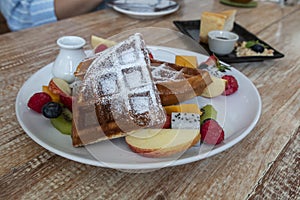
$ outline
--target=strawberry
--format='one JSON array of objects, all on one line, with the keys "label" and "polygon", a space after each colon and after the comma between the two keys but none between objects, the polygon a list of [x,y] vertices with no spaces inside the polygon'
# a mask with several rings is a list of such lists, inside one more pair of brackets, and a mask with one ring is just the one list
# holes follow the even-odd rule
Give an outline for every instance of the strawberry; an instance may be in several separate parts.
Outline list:
[{"label": "strawberry", "polygon": [[201,126],[201,131],[200,129],[201,136],[201,140],[206,143],[208,144],[212,144],[213,145],[221,143],[224,139],[224,131],[220,125],[219,126],[218,122],[213,119],[206,119]]},{"label": "strawberry", "polygon": [[164,125],[163,124],[163,129],[167,129],[171,127],[171,115],[168,115],[167,113],[166,117],[166,121]]},{"label": "strawberry", "polygon": [[209,66],[212,65],[216,65],[216,64],[218,60],[218,59],[214,54],[210,56],[204,63]]},{"label": "strawberry", "polygon": [[205,62],[201,63],[199,67],[202,68],[212,67],[211,66],[218,68],[216,69],[221,72],[225,72],[226,70],[230,70],[230,66],[224,64],[220,62],[220,61],[213,53]]},{"label": "strawberry", "polygon": [[72,111],[72,96],[62,95],[60,95],[60,99],[61,103],[71,111]]},{"label": "strawberry", "polygon": [[98,53],[103,51],[108,48],[105,44],[101,44],[97,46],[95,50],[95,53]]},{"label": "strawberry", "polygon": [[149,56],[150,60],[153,60],[154,58],[152,53],[150,52],[149,51]]},{"label": "strawberry", "polygon": [[154,58],[153,55],[149,49],[147,47],[146,50],[148,53],[150,61],[151,60],[155,59]]},{"label": "strawberry", "polygon": [[51,101],[52,101],[52,99],[50,95],[44,92],[40,92],[36,93],[32,96],[30,98],[27,104],[28,107],[33,110],[39,113],[42,113],[42,107],[47,103]]},{"label": "strawberry", "polygon": [[230,95],[236,92],[237,91],[239,86],[238,87],[238,83],[234,76],[230,75],[225,75],[221,78],[224,79],[228,82],[226,82],[225,91],[224,90],[223,95]]}]

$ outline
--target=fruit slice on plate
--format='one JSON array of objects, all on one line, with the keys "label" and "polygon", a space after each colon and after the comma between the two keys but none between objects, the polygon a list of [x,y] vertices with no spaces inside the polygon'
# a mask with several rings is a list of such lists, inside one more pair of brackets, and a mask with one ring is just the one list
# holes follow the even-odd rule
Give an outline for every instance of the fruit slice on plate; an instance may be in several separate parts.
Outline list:
[{"label": "fruit slice on plate", "polygon": [[52,125],[59,131],[64,134],[69,135],[71,134],[72,128],[72,114],[67,108],[63,108],[62,112],[60,116],[56,118],[51,118],[50,120]]},{"label": "fruit slice on plate", "polygon": [[225,90],[223,94],[224,95],[230,95],[234,93],[238,90],[239,86],[238,82],[234,76],[230,75],[225,75],[221,78],[225,80],[226,80],[226,85]]},{"label": "fruit slice on plate", "polygon": [[191,68],[197,68],[198,66],[197,57],[195,56],[188,56],[180,55],[176,55],[175,60],[175,64],[182,66],[188,67]]},{"label": "fruit slice on plate", "polygon": [[28,101],[27,106],[32,110],[33,110],[38,113],[42,113],[42,109],[44,105],[52,100],[50,95],[44,92],[39,92],[34,94],[33,94]]},{"label": "fruit slice on plate", "polygon": [[42,91],[46,93],[51,96],[52,101],[55,102],[59,102],[60,101],[59,96],[60,95],[55,94],[50,91],[48,86],[44,85],[42,87]]},{"label": "fruit slice on plate", "polygon": [[195,113],[187,113],[177,112],[173,112],[171,116],[171,128],[176,130],[177,129],[195,129],[200,130],[200,115]]},{"label": "fruit slice on plate", "polygon": [[223,141],[225,136],[223,128],[218,124],[218,122],[213,119],[206,119],[201,126],[201,132],[202,136],[201,140],[205,143],[209,144],[216,145],[222,142]]},{"label": "fruit slice on plate", "polygon": [[207,86],[203,91],[201,95],[201,96],[205,97],[210,98],[216,97],[220,95],[225,91],[226,81],[226,80],[212,76],[211,75],[212,83]]},{"label": "fruit slice on plate", "polygon": [[116,43],[116,42],[109,40],[93,35],[91,37],[91,45],[94,50],[97,46],[98,46],[102,44],[108,47],[114,46]]},{"label": "fruit slice on plate", "polygon": [[50,91],[54,94],[58,95],[69,96],[71,95],[71,90],[68,83],[64,80],[59,78],[52,78],[49,83],[48,87]]},{"label": "fruit slice on plate", "polygon": [[200,139],[200,129],[142,129],[137,131],[136,131],[129,135],[124,138],[129,147],[132,151],[144,156],[149,157],[164,157],[168,156],[185,151],[186,150],[197,143]]},{"label": "fruit slice on plate", "polygon": [[164,108],[167,114],[171,115],[172,112],[181,112],[192,113],[196,113],[200,115],[201,115],[201,112],[198,105],[196,104],[178,104],[180,105],[176,105],[164,106]]},{"label": "fruit slice on plate", "polygon": [[211,105],[207,104],[207,105],[201,108],[202,114],[200,118],[200,124],[203,124],[204,121],[209,119],[213,119],[216,120],[217,118],[217,112],[215,108]]},{"label": "fruit slice on plate", "polygon": [[60,95],[60,102],[71,111],[72,111],[72,96],[70,96]]}]

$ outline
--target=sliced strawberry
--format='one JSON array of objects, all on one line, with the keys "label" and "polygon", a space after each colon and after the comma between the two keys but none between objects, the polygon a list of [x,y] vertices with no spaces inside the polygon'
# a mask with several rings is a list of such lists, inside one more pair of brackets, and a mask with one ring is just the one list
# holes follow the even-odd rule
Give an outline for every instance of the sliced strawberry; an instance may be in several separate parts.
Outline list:
[{"label": "sliced strawberry", "polygon": [[224,79],[228,82],[226,82],[225,91],[224,90],[223,95],[230,95],[236,92],[237,91],[239,86],[238,87],[238,83],[234,76],[230,75],[225,75],[221,78]]},{"label": "sliced strawberry", "polygon": [[103,51],[109,47],[104,44],[101,44],[99,45],[95,48],[95,53],[98,53]]},{"label": "sliced strawberry", "polygon": [[218,61],[218,59],[214,54],[210,56],[204,63],[209,66],[212,65],[216,65]]},{"label": "sliced strawberry", "polygon": [[51,101],[52,101],[52,99],[50,95],[44,92],[40,92],[36,93],[32,96],[30,98],[27,104],[28,107],[33,110],[39,113],[42,113],[42,107],[47,103]]},{"label": "sliced strawberry", "polygon": [[149,51],[149,56],[150,60],[153,60],[154,58],[152,53],[150,52]]},{"label": "sliced strawberry", "polygon": [[218,122],[213,119],[207,119],[209,120],[205,120],[201,127],[200,134],[201,132],[201,140],[206,143],[208,144],[212,144],[213,145],[221,143],[224,139],[224,131],[220,125],[219,126]]},{"label": "sliced strawberry", "polygon": [[166,121],[163,127],[163,129],[166,129],[171,128],[171,115],[166,115]]},{"label": "sliced strawberry", "polygon": [[71,111],[72,111],[72,96],[62,95],[60,95],[60,99],[61,103]]}]

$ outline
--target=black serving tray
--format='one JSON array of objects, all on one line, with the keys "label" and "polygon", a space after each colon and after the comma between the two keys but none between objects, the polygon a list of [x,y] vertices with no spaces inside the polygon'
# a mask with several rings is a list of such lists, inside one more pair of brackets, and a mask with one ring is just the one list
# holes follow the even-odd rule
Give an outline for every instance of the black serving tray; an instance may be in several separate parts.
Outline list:
[{"label": "black serving tray", "polygon": [[[257,40],[261,43],[268,46],[269,49],[273,49],[274,51],[274,55],[272,56],[253,56],[237,57],[234,51],[227,55],[222,55],[224,56],[217,55],[218,58],[223,61],[229,63],[250,62],[254,62],[266,60],[271,59],[275,59],[284,57],[284,55],[273,48],[268,44],[257,37],[238,24],[234,22],[234,27],[232,31],[239,35],[239,41],[244,41]],[[174,25],[184,34],[190,37],[196,41],[199,42],[200,20],[193,20],[189,21],[173,21]],[[212,53],[209,49],[207,44],[201,43],[199,44],[205,48],[211,55]]]}]

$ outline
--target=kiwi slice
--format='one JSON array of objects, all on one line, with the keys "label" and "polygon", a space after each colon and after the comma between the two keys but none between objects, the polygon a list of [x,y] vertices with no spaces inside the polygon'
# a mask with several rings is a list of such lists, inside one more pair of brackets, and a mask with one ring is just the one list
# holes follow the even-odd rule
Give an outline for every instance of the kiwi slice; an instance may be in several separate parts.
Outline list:
[{"label": "kiwi slice", "polygon": [[209,104],[201,108],[202,114],[200,117],[200,121],[201,125],[206,119],[212,119],[216,120],[217,116],[217,112],[213,106]]},{"label": "kiwi slice", "polygon": [[59,117],[55,118],[51,118],[50,120],[52,125],[59,131],[64,134],[70,135],[72,130],[72,112],[68,109],[64,107],[62,111],[62,113]]},{"label": "kiwi slice", "polygon": [[72,113],[67,107],[63,107],[62,112],[63,117],[67,120],[67,121],[72,122],[73,117]]}]

